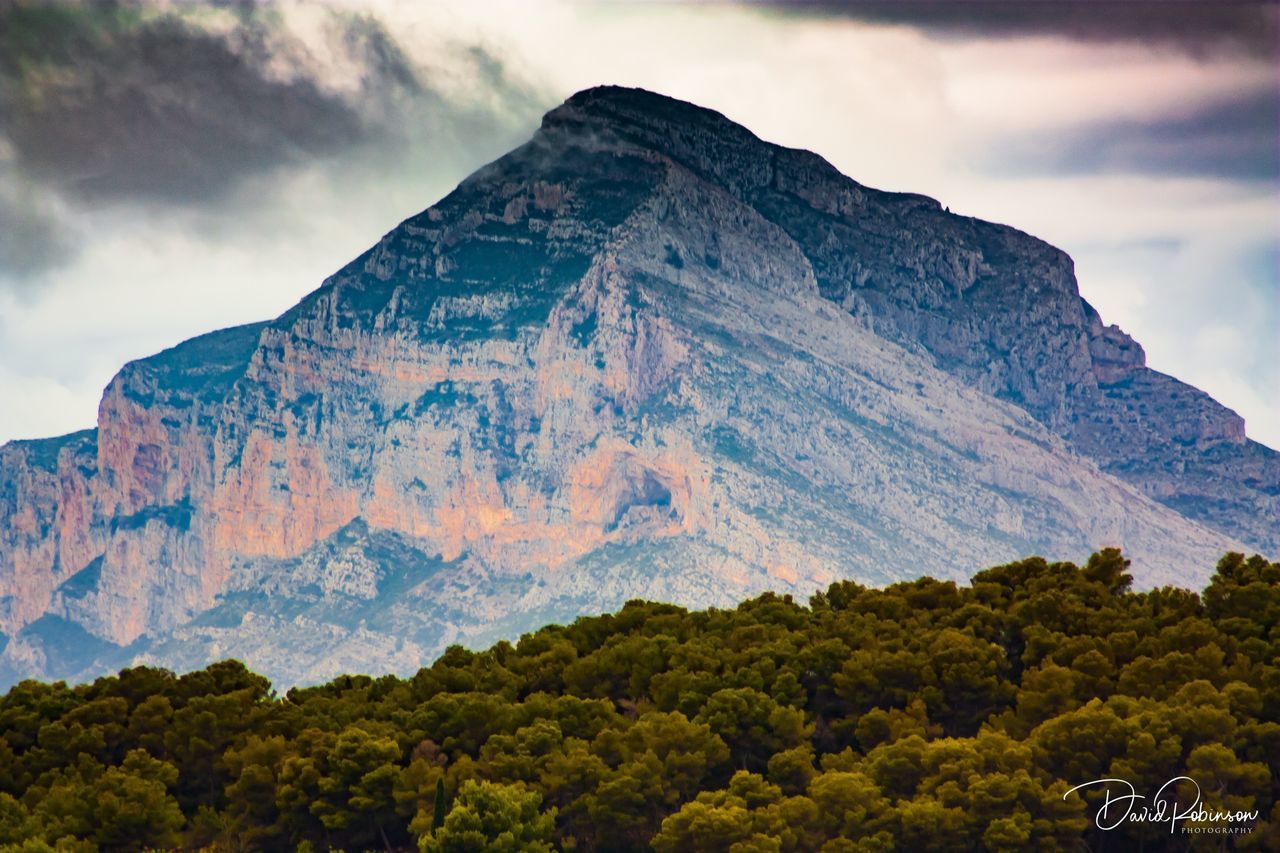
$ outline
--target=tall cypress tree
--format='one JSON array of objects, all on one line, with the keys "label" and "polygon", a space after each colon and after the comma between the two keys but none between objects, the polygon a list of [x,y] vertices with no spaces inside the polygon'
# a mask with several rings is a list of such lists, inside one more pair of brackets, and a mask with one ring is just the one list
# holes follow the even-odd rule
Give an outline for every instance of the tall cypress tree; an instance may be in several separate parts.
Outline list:
[{"label": "tall cypress tree", "polygon": [[443,825],[446,813],[445,800],[445,791],[443,779],[442,777],[437,780],[435,795],[434,808],[432,827],[433,832],[437,830]]}]

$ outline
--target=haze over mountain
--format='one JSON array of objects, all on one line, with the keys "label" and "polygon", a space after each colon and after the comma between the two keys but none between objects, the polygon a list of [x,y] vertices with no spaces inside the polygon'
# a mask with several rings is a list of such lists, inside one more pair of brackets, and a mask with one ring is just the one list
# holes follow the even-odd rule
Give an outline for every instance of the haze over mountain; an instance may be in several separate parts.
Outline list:
[{"label": "haze over mountain", "polygon": [[1246,438],[1242,419],[1201,392],[1144,366],[1142,347],[1081,300],[1068,255],[1015,229],[951,214],[933,199],[864,188],[811,153],[771,146],[718,114],[643,91],[607,87],[583,91],[547,115],[532,141],[468,178],[443,201],[399,226],[277,320],[211,333],[125,367],[104,392],[96,430],[0,447],[0,678],[81,677],[137,659],[182,669],[232,655],[285,684],[345,671],[411,671],[453,641],[476,643],[644,596],[696,606],[727,604],[768,588],[803,595],[840,577],[882,583],[925,575],[962,580],[978,567],[1032,553],[1075,560],[1104,545],[1123,546],[1141,585],[1201,586],[1216,558],[1229,549],[1280,553],[1280,454]]}]

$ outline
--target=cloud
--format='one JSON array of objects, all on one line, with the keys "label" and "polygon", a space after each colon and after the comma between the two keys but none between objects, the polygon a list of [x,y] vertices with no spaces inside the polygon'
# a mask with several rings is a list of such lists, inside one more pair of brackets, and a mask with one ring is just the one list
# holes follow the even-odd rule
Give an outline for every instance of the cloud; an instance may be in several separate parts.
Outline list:
[{"label": "cloud", "polygon": [[1026,135],[987,148],[987,166],[1008,172],[1074,174],[1118,173],[1187,176],[1275,182],[1280,179],[1280,152],[1275,141],[1280,138],[1280,93],[1274,87],[1245,92],[1230,99],[1195,105],[1188,113],[1142,119],[1123,119]]},{"label": "cloud", "polygon": [[1045,0],[877,0],[826,0],[753,3],[748,5],[828,16],[839,16],[874,24],[902,25],[918,29],[936,37],[957,39],[1049,36],[1094,43],[1134,42],[1157,47],[1169,47],[1198,56],[1227,53],[1275,55],[1277,40],[1277,13],[1272,3],[1235,0]]},{"label": "cloud", "polygon": [[[10,5],[0,15],[4,128],[19,167],[35,177],[52,182],[72,195],[88,198],[147,197],[178,201],[209,198],[243,177],[290,160],[347,147],[368,134],[358,100],[320,85],[305,47],[264,13],[253,10],[219,16],[144,6],[86,3],[82,4]],[[358,95],[376,98],[394,97],[413,87],[413,76],[374,32],[335,32],[353,60],[363,64],[367,84]]]},{"label": "cloud", "polygon": [[11,278],[24,280],[40,272],[58,266],[74,253],[75,244],[71,233],[61,220],[57,200],[11,168],[0,165],[0,271],[6,271]]},{"label": "cloud", "polygon": [[6,156],[3,165],[26,189],[0,197],[0,213],[10,235],[0,239],[0,277],[27,277],[62,262],[70,252],[69,219],[58,208],[95,209],[111,205],[209,208],[236,197],[246,184],[278,170],[356,156],[385,161],[423,144],[440,126],[463,121],[490,131],[507,119],[487,104],[478,106],[442,93],[431,78],[437,73],[476,77],[489,99],[497,92],[509,113],[522,113],[509,102],[527,97],[519,86],[503,79],[502,65],[475,49],[443,45],[433,68],[411,59],[377,17],[326,5],[246,2],[191,4],[84,0],[62,3],[0,2],[0,140]]}]

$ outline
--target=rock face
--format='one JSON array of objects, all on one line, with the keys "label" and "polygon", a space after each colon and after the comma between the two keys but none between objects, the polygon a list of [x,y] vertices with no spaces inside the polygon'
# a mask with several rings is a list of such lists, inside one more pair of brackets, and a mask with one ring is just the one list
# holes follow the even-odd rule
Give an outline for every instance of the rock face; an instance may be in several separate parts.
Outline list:
[{"label": "rock face", "polygon": [[1141,584],[1200,585],[1224,550],[1280,551],[1280,456],[1245,438],[1241,420],[1200,392],[1144,367],[1142,348],[1080,299],[1067,255],[1014,229],[949,214],[929,198],[870,190],[842,176],[814,154],[771,146],[713,112],[635,89],[583,91],[549,114],[531,142],[471,176],[441,203],[406,221],[277,320],[213,333],[125,367],[105,391],[96,430],[0,448],[0,676],[80,677],[136,660],[183,668],[234,655],[285,684],[356,670],[412,670],[451,642],[481,642],[644,596],[705,607],[772,589],[803,595],[840,577],[880,584],[925,574],[962,580],[977,568],[1030,553],[1075,560],[1106,544],[1125,547]]}]

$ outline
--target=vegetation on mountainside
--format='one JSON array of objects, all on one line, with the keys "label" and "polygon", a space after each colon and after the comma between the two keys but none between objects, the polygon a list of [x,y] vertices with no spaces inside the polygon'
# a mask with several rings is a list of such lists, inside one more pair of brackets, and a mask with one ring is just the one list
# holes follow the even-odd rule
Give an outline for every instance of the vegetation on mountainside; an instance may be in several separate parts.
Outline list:
[{"label": "vegetation on mountainside", "polygon": [[[1121,554],[1104,550],[1081,567],[1032,559],[980,572],[967,587],[925,579],[877,590],[839,582],[804,605],[768,594],[729,610],[691,612],[671,605],[633,602],[618,612],[540,631],[476,654],[456,646],[411,678],[351,676],[276,697],[265,680],[230,660],[184,676],[142,667],[80,686],[23,682],[0,700],[0,845],[23,850],[170,847],[252,850],[305,849],[766,851],[1107,849],[1280,848],[1280,564],[1229,554],[1202,595],[1173,588],[1133,594]],[[1101,778],[1123,779],[1149,799],[1169,778],[1194,778],[1207,812],[1257,812],[1257,818],[1135,822],[1100,829],[1103,787],[1071,788]]]}]

